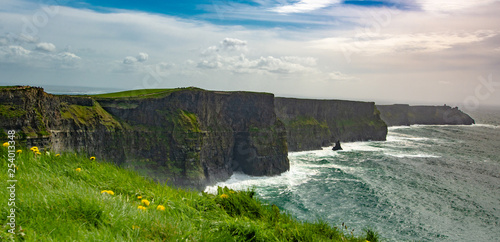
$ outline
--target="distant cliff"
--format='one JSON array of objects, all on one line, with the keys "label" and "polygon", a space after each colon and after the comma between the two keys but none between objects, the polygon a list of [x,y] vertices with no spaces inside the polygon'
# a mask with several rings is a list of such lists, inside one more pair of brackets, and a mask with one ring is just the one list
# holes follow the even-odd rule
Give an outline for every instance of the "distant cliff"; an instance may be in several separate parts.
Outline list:
[{"label": "distant cliff", "polygon": [[287,131],[288,149],[291,151],[297,151],[319,149],[323,146],[328,146],[339,140],[344,142],[353,141],[382,140],[386,140],[387,130],[387,125],[379,118],[379,112],[373,102],[362,102],[335,100],[324,100],[283,98],[275,97],[275,109],[277,117],[284,122]]},{"label": "distant cliff", "polygon": [[449,106],[412,106],[404,104],[396,104],[394,105],[377,105],[377,107],[380,112],[380,117],[390,126],[395,126],[419,124],[430,125],[462,125],[460,124],[467,125],[474,124],[475,122],[470,116],[464,113],[457,108],[453,108]]},{"label": "distant cliff", "polygon": [[80,151],[101,159],[111,160],[121,165],[134,168],[143,174],[178,185],[197,187],[229,178],[235,170],[252,175],[272,175],[279,174],[289,169],[285,127],[276,117],[274,111],[274,98],[273,94],[241,92],[213,92],[195,88],[133,91],[114,95],[105,95],[92,97],[56,95],[47,94],[41,88],[25,87],[1,87],[0,92],[0,135],[5,136],[6,131],[12,129],[17,131],[19,139],[30,145],[44,146],[55,152],[66,151]]}]

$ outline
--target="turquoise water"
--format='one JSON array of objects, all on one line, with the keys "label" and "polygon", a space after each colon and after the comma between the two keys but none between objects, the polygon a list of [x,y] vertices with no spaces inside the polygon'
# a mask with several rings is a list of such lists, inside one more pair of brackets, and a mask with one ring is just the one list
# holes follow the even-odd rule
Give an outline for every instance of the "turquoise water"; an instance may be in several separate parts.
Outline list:
[{"label": "turquoise water", "polygon": [[[254,187],[260,198],[290,212],[299,219],[314,221],[320,218],[339,228],[343,222],[356,233],[360,233],[365,228],[372,228],[379,232],[380,236],[390,241],[500,241],[500,127],[496,125],[475,125],[471,126],[425,126],[391,127],[386,142],[356,142],[343,144],[344,151],[335,152],[326,147],[322,150],[290,153],[291,170],[276,177],[253,177],[242,174],[235,174],[227,181],[216,184],[237,189],[246,189]],[[215,187],[207,187],[207,191],[213,191]]]}]

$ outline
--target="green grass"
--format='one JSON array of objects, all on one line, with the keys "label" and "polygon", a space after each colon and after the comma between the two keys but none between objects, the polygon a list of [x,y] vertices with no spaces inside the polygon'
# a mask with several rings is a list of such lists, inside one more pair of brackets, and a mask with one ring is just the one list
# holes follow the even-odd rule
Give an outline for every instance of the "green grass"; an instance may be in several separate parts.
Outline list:
[{"label": "green grass", "polygon": [[17,87],[18,86],[0,86],[0,90],[3,89],[9,89]]},{"label": "green grass", "polygon": [[1,104],[0,107],[0,116],[11,119],[12,118],[17,118],[21,117],[26,114],[26,110],[25,110],[21,107],[20,107],[13,105],[9,105]]},{"label": "green grass", "polygon": [[187,87],[189,88],[185,88],[163,89],[146,89],[132,90],[113,93],[90,95],[90,96],[98,98],[159,98],[164,97],[173,92],[184,90],[202,90],[202,89],[191,87]]},{"label": "green grass", "polygon": [[121,124],[116,120],[107,112],[102,108],[98,102],[94,102],[93,106],[68,105],[62,107],[60,111],[61,115],[64,119],[72,119],[76,123],[80,125],[91,126],[98,122],[102,124],[108,128],[108,129],[121,128]]},{"label": "green grass", "polygon": [[[344,241],[365,241],[369,238],[373,241],[377,240],[376,234],[368,230],[358,235],[351,235],[349,230],[333,228],[324,222],[311,223],[298,221],[288,214],[281,212],[278,207],[268,205],[256,199],[254,191],[235,191],[219,187],[217,195],[177,189],[145,179],[134,172],[122,169],[110,163],[99,161],[94,161],[83,155],[71,153],[56,154],[42,151],[40,156],[28,150],[24,149],[17,155],[15,179],[17,179],[15,195],[16,209],[16,235],[11,235],[6,225],[9,207],[7,203],[10,193],[7,189],[0,189],[1,218],[0,241]],[[1,167],[0,178],[3,182],[8,180],[7,148],[0,147]],[[151,202],[145,211],[138,209],[141,202],[138,196]],[[101,193],[104,189],[113,191],[114,195]],[[165,211],[156,210],[158,205],[165,206]]]}]

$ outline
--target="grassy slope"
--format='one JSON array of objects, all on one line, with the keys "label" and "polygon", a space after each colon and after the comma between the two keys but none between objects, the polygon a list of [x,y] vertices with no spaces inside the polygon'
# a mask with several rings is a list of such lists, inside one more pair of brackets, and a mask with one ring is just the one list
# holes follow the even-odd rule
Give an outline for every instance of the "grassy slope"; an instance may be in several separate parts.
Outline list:
[{"label": "grassy slope", "polygon": [[[42,151],[42,155],[36,155],[27,149],[15,157],[18,168],[16,175],[17,235],[12,238],[7,231],[7,219],[9,190],[0,189],[1,219],[0,241],[7,241],[11,239],[33,241],[173,241],[179,240],[186,241],[318,241],[343,240],[354,241],[377,240],[370,237],[373,233],[368,231],[358,237],[354,237],[346,230],[333,228],[324,223],[305,223],[295,220],[288,214],[280,213],[278,207],[266,205],[255,199],[251,191],[235,191],[219,188],[219,195],[213,195],[177,189],[147,180],[131,171],[125,170],[107,162],[92,161],[88,158],[72,153],[65,153],[58,156]],[[0,179],[7,182],[7,148],[0,147],[1,166]],[[137,208],[141,203],[137,196],[141,196],[151,202],[145,212]],[[115,195],[101,194],[101,190],[112,190]],[[163,211],[155,209],[158,205],[162,205],[167,209]]]},{"label": "grassy slope", "polygon": [[102,98],[158,98],[163,97],[173,92],[184,90],[203,90],[198,88],[192,87],[187,87],[189,88],[185,88],[163,89],[146,89],[132,90],[113,93],[100,94],[94,95],[90,95],[91,97]]}]

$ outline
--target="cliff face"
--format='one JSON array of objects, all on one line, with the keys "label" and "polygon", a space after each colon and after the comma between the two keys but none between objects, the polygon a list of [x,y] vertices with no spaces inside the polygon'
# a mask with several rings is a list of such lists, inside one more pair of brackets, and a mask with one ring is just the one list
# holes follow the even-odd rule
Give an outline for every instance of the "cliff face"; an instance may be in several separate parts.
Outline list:
[{"label": "cliff face", "polygon": [[455,108],[447,106],[411,106],[404,104],[397,104],[395,105],[377,105],[377,107],[380,112],[380,117],[390,126],[396,126],[417,124],[432,125],[468,125],[476,123],[470,116]]},{"label": "cliff face", "polygon": [[207,184],[226,179],[238,170],[251,175],[272,175],[279,174],[289,169],[289,163],[287,157],[286,132],[283,125],[274,115],[273,94],[237,92],[212,92],[194,88],[172,90],[147,97],[142,96],[117,98],[63,96],[47,94],[38,88],[27,87],[19,88],[0,89],[0,119],[3,132],[14,128],[26,142],[47,147],[56,152],[63,151],[81,151],[97,157],[112,160],[121,165],[131,167],[146,175],[182,186],[201,187]]},{"label": "cliff face", "polygon": [[385,140],[387,133],[387,125],[380,119],[378,111],[373,103],[369,102],[361,102],[334,100],[320,100],[285,98],[275,98],[275,108],[276,114],[280,120],[284,122],[287,131],[288,149],[292,151],[319,149],[323,146],[327,146],[339,140],[344,142],[355,141],[378,140]]}]

